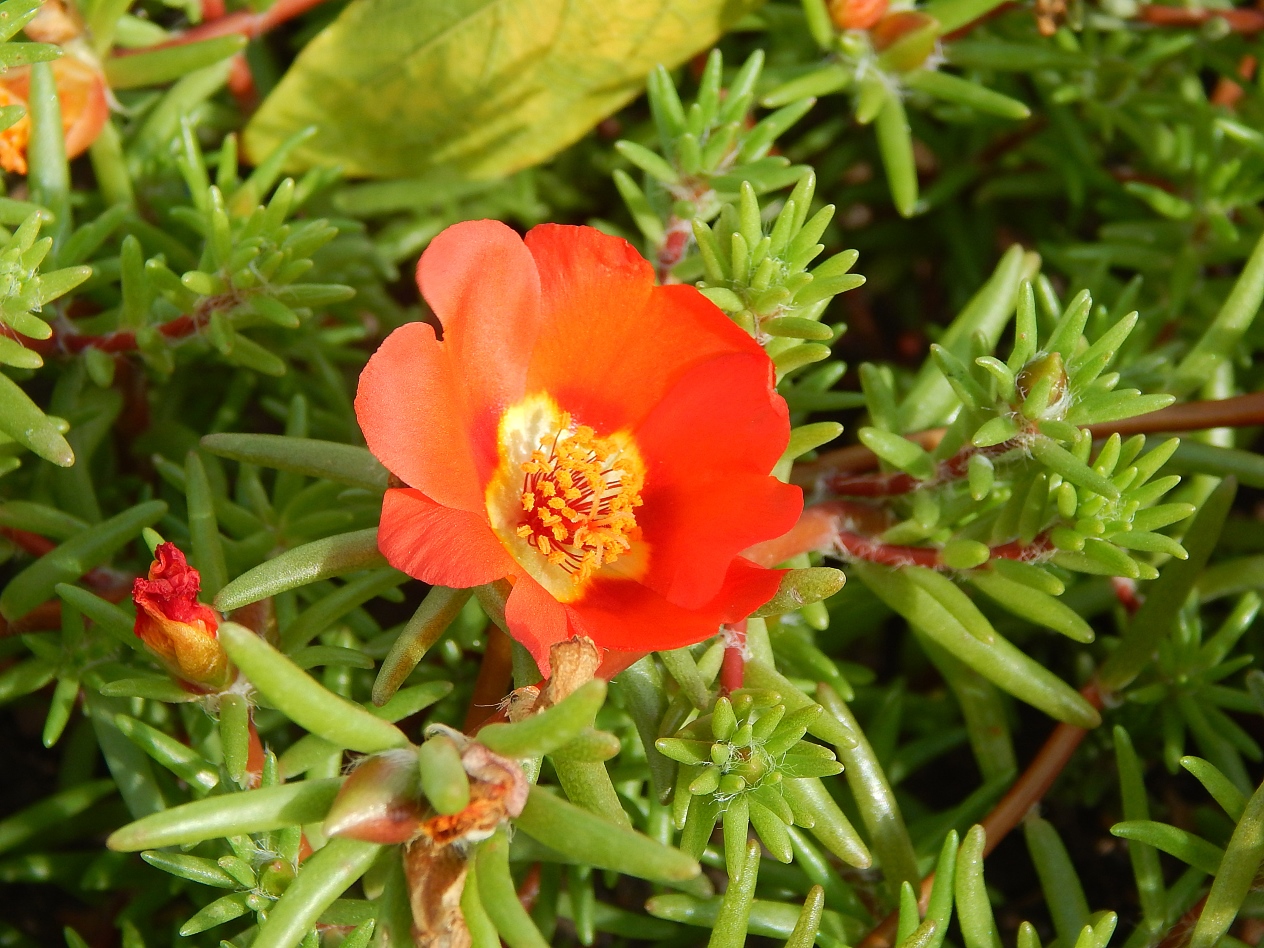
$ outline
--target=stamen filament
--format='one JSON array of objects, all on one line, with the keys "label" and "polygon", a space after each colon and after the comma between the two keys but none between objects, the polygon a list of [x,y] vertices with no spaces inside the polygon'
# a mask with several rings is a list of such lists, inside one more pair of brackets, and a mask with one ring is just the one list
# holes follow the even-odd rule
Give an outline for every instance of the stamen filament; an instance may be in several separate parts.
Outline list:
[{"label": "stamen filament", "polygon": [[642,504],[643,472],[622,454],[620,443],[614,439],[598,437],[590,426],[574,426],[570,415],[563,413],[558,431],[541,439],[540,445],[520,467],[524,475],[520,503],[527,519],[516,530],[517,535],[531,543],[551,563],[571,574],[577,583],[585,581],[596,569],[613,562],[630,549],[630,535],[637,525],[633,510]]}]

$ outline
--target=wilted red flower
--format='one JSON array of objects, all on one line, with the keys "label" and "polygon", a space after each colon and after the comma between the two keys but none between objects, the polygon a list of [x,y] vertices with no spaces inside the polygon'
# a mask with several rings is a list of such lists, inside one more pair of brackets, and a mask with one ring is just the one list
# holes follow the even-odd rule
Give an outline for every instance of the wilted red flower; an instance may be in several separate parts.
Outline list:
[{"label": "wilted red flower", "polygon": [[184,555],[173,543],[167,542],[157,546],[147,577],[134,580],[132,596],[137,608],[134,632],[173,674],[191,684],[213,689],[224,688],[231,682],[234,671],[217,637],[219,620],[215,611],[197,600],[200,587],[200,573],[188,564]]},{"label": "wilted red flower", "polygon": [[407,487],[386,491],[378,544],[392,565],[435,586],[468,587],[507,577],[514,586],[505,613],[511,631],[548,674],[549,645],[579,634],[605,648],[632,654],[699,642],[772,598],[780,576],[738,555],[753,543],[782,534],[794,524],[803,504],[800,491],[768,476],[789,440],[787,408],[775,391],[773,366],[763,350],[692,286],[655,286],[651,266],[626,242],[586,227],[540,225],[523,239],[496,220],[454,225],[434,240],[417,266],[418,285],[442,324],[442,343],[431,326],[417,321],[394,331],[371,358],[360,379],[355,409],[371,450]]}]

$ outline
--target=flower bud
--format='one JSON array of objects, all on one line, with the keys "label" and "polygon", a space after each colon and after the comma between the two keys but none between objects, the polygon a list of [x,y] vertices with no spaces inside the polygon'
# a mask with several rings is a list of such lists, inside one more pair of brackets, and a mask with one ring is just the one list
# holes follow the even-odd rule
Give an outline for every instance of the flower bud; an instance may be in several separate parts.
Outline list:
[{"label": "flower bud", "polygon": [[162,543],[157,548],[147,577],[134,580],[132,596],[137,608],[134,632],[174,676],[198,688],[218,690],[228,687],[236,673],[217,637],[219,618],[215,611],[197,600],[201,578],[197,570],[189,566],[183,553],[172,543]]},{"label": "flower bud", "polygon": [[276,859],[266,864],[262,869],[259,876],[259,888],[268,895],[277,898],[281,896],[295,877],[295,870],[288,862],[282,859]]},{"label": "flower bud", "polygon": [[416,752],[411,750],[394,750],[364,758],[360,764],[346,779],[326,817],[323,828],[326,836],[341,836],[382,844],[407,842],[416,836],[423,820],[424,806],[421,799]]},{"label": "flower bud", "polygon": [[1047,418],[1060,418],[1065,415],[1068,380],[1061,354],[1055,351],[1038,355],[1026,364],[1016,377],[1016,390],[1019,398],[1025,403],[1036,389],[1048,386],[1048,391],[1043,404],[1034,407],[1036,417]]},{"label": "flower bud", "polygon": [[826,567],[806,567],[786,571],[782,576],[777,593],[766,603],[753,612],[754,617],[780,615],[796,610],[805,605],[822,601],[840,590],[846,582],[846,576],[839,570]]}]

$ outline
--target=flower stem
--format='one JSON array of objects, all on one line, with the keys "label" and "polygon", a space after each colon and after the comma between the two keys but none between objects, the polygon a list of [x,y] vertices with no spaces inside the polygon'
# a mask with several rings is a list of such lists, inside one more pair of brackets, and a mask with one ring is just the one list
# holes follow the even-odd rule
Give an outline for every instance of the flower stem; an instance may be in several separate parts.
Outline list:
[{"label": "flower stem", "polygon": [[[867,561],[889,566],[915,565],[938,570],[948,569],[938,548],[910,546],[886,543],[875,536],[885,528],[880,509],[871,506],[842,500],[831,500],[807,507],[795,528],[781,537],[753,547],[744,555],[761,565],[771,566],[806,552],[832,553],[847,559]],[[1054,551],[1047,534],[1041,533],[1028,544],[1012,541],[990,548],[990,557],[1022,561],[1040,560]],[[859,532],[858,526],[872,532]]]},{"label": "flower stem", "polygon": [[746,634],[746,620],[724,627],[725,648],[720,673],[721,694],[727,695],[743,686],[745,666]]},{"label": "flower stem", "polygon": [[467,733],[472,733],[496,711],[502,698],[508,693],[512,679],[512,640],[499,627],[488,626],[486,647],[474,687],[464,726]]},{"label": "flower stem", "polygon": [[692,238],[692,221],[672,215],[667,224],[663,242],[658,250],[655,269],[660,283],[665,284],[675,282],[670,271],[685,257]]},{"label": "flower stem", "polygon": [[1234,33],[1257,33],[1264,29],[1264,13],[1250,9],[1191,9],[1152,5],[1147,5],[1139,10],[1137,20],[1159,26],[1181,27],[1187,28],[1200,26],[1214,18],[1223,18]]},{"label": "flower stem", "polygon": [[[268,10],[258,13],[239,11],[216,18],[184,32],[162,46],[182,45],[231,34],[242,34],[254,39],[290,20],[320,5],[326,0],[278,0]],[[146,47],[150,50],[162,47]]]}]

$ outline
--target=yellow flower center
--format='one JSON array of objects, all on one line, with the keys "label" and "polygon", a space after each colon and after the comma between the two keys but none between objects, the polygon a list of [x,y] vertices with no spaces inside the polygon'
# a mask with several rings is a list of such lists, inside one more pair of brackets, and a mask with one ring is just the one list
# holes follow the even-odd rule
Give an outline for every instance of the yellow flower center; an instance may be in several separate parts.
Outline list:
[{"label": "yellow flower center", "polygon": [[563,413],[561,429],[546,448],[539,448],[520,466],[525,475],[521,503],[527,520],[516,529],[518,537],[529,540],[552,563],[575,575],[580,583],[603,564],[611,563],[630,548],[629,534],[636,524],[633,509],[641,504],[640,490],[642,478],[619,465],[620,447],[610,439],[600,438],[587,426],[574,426],[569,413]]},{"label": "yellow flower center", "polygon": [[594,573],[630,553],[639,534],[634,510],[642,504],[640,493],[644,483],[644,466],[631,436],[622,432],[600,437],[591,427],[578,424],[546,395],[533,395],[507,410],[498,425],[500,463],[486,494],[491,524],[516,560],[561,601],[571,600]]}]

